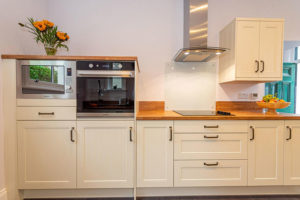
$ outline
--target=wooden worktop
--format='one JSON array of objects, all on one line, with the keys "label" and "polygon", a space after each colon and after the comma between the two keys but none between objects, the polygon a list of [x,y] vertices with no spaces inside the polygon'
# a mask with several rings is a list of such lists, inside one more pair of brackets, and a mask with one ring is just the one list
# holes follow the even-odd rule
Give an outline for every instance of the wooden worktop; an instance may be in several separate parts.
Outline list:
[{"label": "wooden worktop", "polygon": [[[173,111],[164,111],[164,102],[140,102],[139,107],[140,107],[139,111],[136,116],[136,120],[300,120],[300,115],[284,113],[280,113],[276,115],[272,114],[266,114],[262,112],[262,110],[257,107],[255,102],[217,102],[217,110],[220,110],[230,112],[234,116],[225,116],[221,115],[213,116],[183,116]],[[252,110],[245,110],[250,109]]]},{"label": "wooden worktop", "polygon": [[234,115],[232,116],[225,116],[221,115],[213,116],[183,116],[173,111],[139,111],[137,114],[136,119],[139,120],[298,120],[300,119],[300,115],[290,114],[284,113],[276,115],[272,115],[261,113],[263,112],[251,111],[232,111],[230,112]]},{"label": "wooden worktop", "polygon": [[99,60],[103,61],[107,60],[112,61],[137,61],[137,57],[133,56],[55,56],[37,55],[14,55],[5,54],[1,55],[2,60],[3,59],[8,59],[27,60]]}]

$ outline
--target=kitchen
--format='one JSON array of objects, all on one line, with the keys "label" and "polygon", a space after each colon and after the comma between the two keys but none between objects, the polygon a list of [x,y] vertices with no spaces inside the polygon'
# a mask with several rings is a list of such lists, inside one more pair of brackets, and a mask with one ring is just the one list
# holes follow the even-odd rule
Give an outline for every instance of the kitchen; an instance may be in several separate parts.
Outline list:
[{"label": "kitchen", "polygon": [[[1,32],[1,54],[7,54],[44,55],[43,49],[39,46],[34,44],[30,35],[19,29],[17,23],[33,15],[37,18],[46,18],[57,23],[72,36],[69,43],[70,51],[59,51],[57,55],[104,56],[128,56],[137,57],[140,70],[136,78],[136,99],[141,102],[154,101],[170,103],[166,97],[171,90],[166,90],[170,76],[166,77],[166,70],[174,64],[172,60],[178,49],[183,48],[183,1],[136,1],[132,0],[120,1],[71,1],[38,1],[30,0],[25,6],[16,1],[1,1],[1,27],[5,27]],[[208,41],[209,46],[219,47],[219,32],[236,17],[263,18],[281,18],[285,20],[284,29],[284,40],[299,40],[298,15],[297,9],[298,2],[292,0],[271,2],[267,0],[261,1],[240,1],[234,0],[226,1],[209,0]],[[212,97],[213,101],[261,101],[265,88],[264,84],[248,83],[241,83],[219,84],[217,79]],[[224,195],[233,194],[231,190],[227,190],[223,188],[217,189],[213,187],[194,189],[189,187],[184,191],[177,191],[172,188],[165,189],[159,188],[157,195],[168,196],[168,191],[173,191],[175,195],[179,193],[186,195]],[[259,194],[270,194],[274,187],[264,187],[265,191],[260,188],[252,187],[248,190],[244,187],[238,187],[239,194],[255,194],[255,190],[262,190]],[[84,194],[94,197],[110,195],[108,188],[100,191],[93,190],[93,192],[84,190]],[[286,192],[279,186],[275,189],[284,194],[298,194],[300,190],[296,187],[289,187]],[[40,199],[43,194],[43,190],[38,190],[39,194],[30,189],[27,194]],[[137,193],[142,196],[146,196],[155,192],[148,188],[144,188]],[[2,151],[0,173],[4,178],[4,160]],[[63,194],[58,194],[53,191],[48,191],[49,197],[63,197]],[[120,189],[120,195],[131,196],[133,192]],[[13,184],[8,178],[5,183],[0,179],[0,188],[5,188],[5,184]],[[217,70],[218,57],[206,65],[214,65]],[[245,124],[241,124],[240,132],[244,133],[252,130],[245,129]],[[247,100],[239,98],[240,92],[249,95]],[[188,69],[192,69],[194,65],[187,63],[181,64]],[[258,98],[250,99],[250,93],[258,93]],[[1,119],[9,118],[9,114],[5,114]],[[68,196],[67,191],[58,190]],[[210,68],[204,64],[199,64],[203,67]],[[3,133],[0,142],[3,144]],[[203,70],[199,68],[199,74]],[[171,108],[176,104],[170,104]],[[169,124],[167,130],[169,135]],[[218,78],[217,71],[215,78]],[[19,12],[14,12],[16,8]],[[2,110],[7,105],[3,105]],[[175,119],[171,117],[169,121]],[[77,193],[72,190],[70,192]]]}]

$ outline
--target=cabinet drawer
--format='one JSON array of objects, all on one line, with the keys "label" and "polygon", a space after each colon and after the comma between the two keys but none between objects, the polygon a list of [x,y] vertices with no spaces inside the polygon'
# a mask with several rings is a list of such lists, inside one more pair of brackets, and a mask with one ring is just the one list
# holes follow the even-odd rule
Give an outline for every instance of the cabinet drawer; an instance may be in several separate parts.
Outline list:
[{"label": "cabinet drawer", "polygon": [[174,121],[174,129],[175,133],[199,133],[203,132],[207,133],[208,132],[240,132],[247,133],[248,130],[247,121],[230,121],[232,120],[224,121],[216,120],[202,121],[192,120],[190,121]]},{"label": "cabinet drawer", "polygon": [[175,134],[174,139],[174,157],[176,160],[193,159],[247,159],[247,134],[220,134],[210,133],[208,134]]},{"label": "cabinet drawer", "polygon": [[76,107],[17,107],[17,120],[76,120]]},{"label": "cabinet drawer", "polygon": [[243,186],[247,185],[247,160],[200,160],[196,161],[174,161],[174,186],[177,187],[216,186]]}]

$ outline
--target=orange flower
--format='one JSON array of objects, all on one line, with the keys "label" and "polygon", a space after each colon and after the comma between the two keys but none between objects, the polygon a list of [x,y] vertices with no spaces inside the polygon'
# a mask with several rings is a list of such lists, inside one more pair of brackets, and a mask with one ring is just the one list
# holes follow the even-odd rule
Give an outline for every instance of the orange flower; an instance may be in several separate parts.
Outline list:
[{"label": "orange flower", "polygon": [[55,26],[53,25],[55,24],[49,21],[44,19],[42,22],[47,26],[51,28],[51,27]]},{"label": "orange flower", "polygon": [[34,27],[36,27],[38,30],[43,31],[46,29],[46,25],[41,21],[37,21],[33,23]]},{"label": "orange flower", "polygon": [[67,39],[66,35],[67,34],[59,31],[57,31],[56,35],[60,40],[64,40],[63,41]]},{"label": "orange flower", "polygon": [[66,40],[69,40],[70,37],[68,37],[70,36],[66,34]]}]

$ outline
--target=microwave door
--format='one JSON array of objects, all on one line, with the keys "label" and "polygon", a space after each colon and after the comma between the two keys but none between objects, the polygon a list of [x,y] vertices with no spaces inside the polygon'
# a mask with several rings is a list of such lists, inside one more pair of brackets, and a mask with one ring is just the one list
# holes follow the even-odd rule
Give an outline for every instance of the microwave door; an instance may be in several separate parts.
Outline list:
[{"label": "microwave door", "polygon": [[23,66],[22,69],[22,90],[24,94],[65,94],[64,77],[64,68],[63,66],[57,67],[59,66],[52,67],[54,66]]}]

